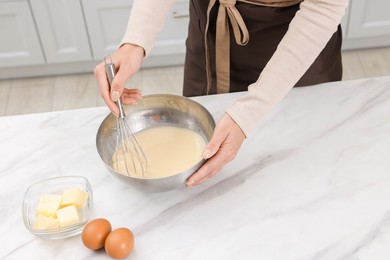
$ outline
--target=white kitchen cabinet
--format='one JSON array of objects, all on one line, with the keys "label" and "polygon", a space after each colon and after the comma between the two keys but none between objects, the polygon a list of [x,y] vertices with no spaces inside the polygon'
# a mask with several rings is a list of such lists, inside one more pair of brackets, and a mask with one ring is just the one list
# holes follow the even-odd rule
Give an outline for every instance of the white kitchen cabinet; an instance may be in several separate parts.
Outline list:
[{"label": "white kitchen cabinet", "polygon": [[157,34],[155,45],[148,59],[145,59],[144,66],[164,66],[169,65],[184,64],[184,59],[186,50],[185,43],[188,34],[189,12],[189,0],[177,0],[171,9],[167,17],[163,31]]},{"label": "white kitchen cabinet", "polygon": [[2,1],[0,4],[0,68],[10,67],[41,64],[45,63],[44,57],[42,51],[32,15],[27,1],[14,1],[10,2]]},{"label": "white kitchen cabinet", "polygon": [[85,27],[81,5],[79,0],[30,0],[31,6],[46,58],[48,63],[73,62],[92,60],[87,32]]},{"label": "white kitchen cabinet", "polygon": [[352,2],[351,9],[351,13],[354,14],[350,16],[349,23],[348,38],[372,37],[386,35],[390,35],[390,0],[362,0],[356,1],[356,0]]},{"label": "white kitchen cabinet", "polygon": [[[91,42],[92,50],[94,59],[101,60],[107,55],[117,49],[126,29],[131,10],[132,1],[126,0],[115,0],[111,1],[99,0],[82,0],[88,31]],[[175,64],[175,56],[180,58],[180,63],[184,62],[185,44],[189,19],[189,4],[188,0],[178,0],[174,5],[166,21],[165,27],[163,31],[157,35],[155,46],[150,56],[146,61],[146,65],[164,65]]]},{"label": "white kitchen cabinet", "polygon": [[342,33],[343,37],[345,38],[347,34],[348,24],[349,14],[349,10],[348,8],[345,12],[345,14],[342,19],[341,21]]},{"label": "white kitchen cabinet", "polygon": [[178,52],[185,53],[185,41],[187,37],[188,32],[189,14],[189,0],[178,0],[173,6],[167,18],[164,30],[160,33],[157,36],[154,50],[152,51],[152,55],[169,55]]},{"label": "white kitchen cabinet", "polygon": [[373,47],[386,46],[390,45],[390,0],[350,0],[349,13],[348,17],[347,30],[344,41],[344,45],[347,49]]},{"label": "white kitchen cabinet", "polygon": [[[98,62],[118,48],[127,26],[133,0],[0,0],[0,79],[32,76],[65,74],[70,73],[91,72]],[[390,46],[390,0],[350,0],[350,4],[342,23],[344,39],[343,44],[343,50],[372,47]],[[157,35],[155,46],[150,56],[143,62],[143,67],[175,65],[180,65],[184,63],[185,49],[185,40],[187,36],[188,22],[189,0],[177,0],[173,6],[167,18],[164,30]]]},{"label": "white kitchen cabinet", "polygon": [[110,1],[102,0],[82,0],[82,4],[85,16],[85,19],[91,44],[93,56],[95,60],[101,60],[108,54],[118,48],[118,45],[122,38],[126,28],[131,9],[132,1],[128,0],[114,0]]}]

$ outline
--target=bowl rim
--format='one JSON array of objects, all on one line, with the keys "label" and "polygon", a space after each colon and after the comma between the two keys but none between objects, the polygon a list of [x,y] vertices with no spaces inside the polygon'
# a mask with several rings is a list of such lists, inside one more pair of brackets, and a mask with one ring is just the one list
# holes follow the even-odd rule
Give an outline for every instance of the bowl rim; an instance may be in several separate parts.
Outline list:
[{"label": "bowl rim", "polygon": [[[65,176],[58,176],[37,181],[29,185],[24,194],[22,205],[22,215],[24,224],[27,229],[34,235],[41,237],[41,238],[54,239],[70,237],[78,234],[81,232],[81,228],[89,221],[92,211],[93,205],[93,191],[90,183],[87,178],[83,176],[71,175]],[[56,228],[58,229],[40,230],[34,230],[30,222],[28,211],[29,211],[28,206],[29,195],[33,188],[44,183],[59,180],[57,181],[66,180],[71,180],[74,179],[82,180],[85,186],[88,193],[88,202],[89,206],[86,214],[84,220],[78,223],[64,227]]]}]

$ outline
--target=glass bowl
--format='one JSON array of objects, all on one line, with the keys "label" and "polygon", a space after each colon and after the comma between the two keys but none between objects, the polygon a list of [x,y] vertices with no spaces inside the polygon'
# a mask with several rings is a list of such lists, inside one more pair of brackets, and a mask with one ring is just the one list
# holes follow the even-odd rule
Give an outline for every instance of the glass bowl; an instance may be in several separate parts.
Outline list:
[{"label": "glass bowl", "polygon": [[[56,177],[40,181],[30,185],[26,191],[23,203],[23,211],[22,209],[24,223],[27,229],[33,234],[41,238],[48,239],[57,239],[71,237],[80,234],[88,221],[90,216],[93,204],[93,196],[92,189],[88,180],[81,176],[66,176],[64,177]],[[36,211],[41,195],[48,194],[52,194],[61,195],[63,190],[74,188],[79,189],[88,193],[88,196],[86,206],[78,210],[80,221],[79,223],[54,229],[44,230],[37,230],[33,228],[36,220]]]}]

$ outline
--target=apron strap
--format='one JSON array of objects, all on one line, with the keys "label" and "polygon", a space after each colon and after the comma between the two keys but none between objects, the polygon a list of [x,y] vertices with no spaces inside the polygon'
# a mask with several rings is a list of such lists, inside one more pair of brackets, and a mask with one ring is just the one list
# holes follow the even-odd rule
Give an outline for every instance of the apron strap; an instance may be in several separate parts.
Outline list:
[{"label": "apron strap", "polygon": [[[236,43],[241,46],[245,46],[249,41],[249,32],[241,15],[235,6],[236,2],[239,1],[249,4],[261,6],[283,7],[297,4],[303,1],[301,0],[288,0],[276,2],[270,2],[268,3],[263,0],[219,0],[220,5],[218,11],[216,25],[216,40],[215,44],[216,75],[217,93],[224,93],[229,92],[230,84],[230,34],[229,23],[231,25]],[[205,31],[205,49],[206,65],[207,87],[207,94],[209,94],[211,89],[212,83],[210,56],[208,42],[208,33],[210,17],[210,13],[217,0],[210,0],[207,10],[207,19]]]},{"label": "apron strap", "polygon": [[[220,4],[218,11],[216,26],[216,63],[217,93],[225,93],[229,92],[230,80],[230,40],[229,21],[232,27],[235,40],[237,44],[243,46],[247,44],[249,40],[249,33],[243,19],[235,6],[236,0],[219,0]],[[208,33],[210,13],[217,0],[210,0],[207,12],[207,20],[205,32],[206,67],[207,81],[207,95],[210,92],[212,80],[211,73],[211,68],[209,56],[208,39]]]}]

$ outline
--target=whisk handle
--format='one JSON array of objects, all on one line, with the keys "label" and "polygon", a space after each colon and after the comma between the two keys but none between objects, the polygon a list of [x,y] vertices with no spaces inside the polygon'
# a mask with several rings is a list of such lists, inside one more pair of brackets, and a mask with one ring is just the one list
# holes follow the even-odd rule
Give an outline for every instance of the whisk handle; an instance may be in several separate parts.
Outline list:
[{"label": "whisk handle", "polygon": [[[111,91],[111,88],[112,82],[115,76],[116,72],[114,64],[112,63],[112,59],[108,64],[106,61],[106,57],[105,60],[105,69],[109,84],[110,89]],[[121,99],[121,97],[119,97],[116,103],[119,109],[119,115],[121,119],[125,118],[125,116]],[[111,57],[110,58],[111,60]]]}]

